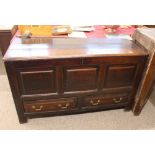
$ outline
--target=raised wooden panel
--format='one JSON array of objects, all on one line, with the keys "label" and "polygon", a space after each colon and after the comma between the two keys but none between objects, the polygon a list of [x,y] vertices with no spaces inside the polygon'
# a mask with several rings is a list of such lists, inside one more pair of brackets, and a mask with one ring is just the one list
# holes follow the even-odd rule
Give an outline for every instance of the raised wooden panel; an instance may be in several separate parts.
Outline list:
[{"label": "raised wooden panel", "polygon": [[21,90],[22,94],[30,94],[47,93],[55,93],[56,91],[56,85],[55,78],[56,80],[55,74],[55,70],[53,69],[49,70],[41,70],[25,71],[21,71],[20,74],[20,82]]},{"label": "raised wooden panel", "polygon": [[71,67],[73,68],[68,68],[64,69],[64,92],[68,92],[81,91],[87,91],[97,89],[98,73],[98,68],[96,67]]},{"label": "raised wooden panel", "polygon": [[116,65],[114,66],[109,66],[107,69],[106,77],[104,85],[104,87],[108,88],[121,87],[132,86],[132,83],[133,85],[136,69],[136,65]]}]

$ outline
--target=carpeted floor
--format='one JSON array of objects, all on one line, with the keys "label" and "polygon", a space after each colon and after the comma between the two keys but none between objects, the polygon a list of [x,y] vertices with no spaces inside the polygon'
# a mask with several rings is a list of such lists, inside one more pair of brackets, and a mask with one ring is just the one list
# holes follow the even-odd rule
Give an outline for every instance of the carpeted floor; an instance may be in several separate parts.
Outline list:
[{"label": "carpeted floor", "polygon": [[2,60],[2,56],[0,56],[0,100],[1,98],[0,107],[0,129],[14,129],[21,130],[19,129],[25,130],[42,129],[46,130],[51,129],[59,130],[76,129],[83,130],[87,129],[90,130],[95,129],[93,130],[99,129],[103,130],[104,129],[119,130],[124,129],[155,129],[155,104],[153,104],[153,101],[155,101],[155,93],[152,93],[151,97],[150,102],[148,102],[141,114],[140,116],[135,116],[130,112],[124,112],[123,109],[98,112],[92,113],[73,115],[63,116],[51,117],[43,118],[31,119],[25,124],[19,124],[12,97],[9,85],[4,66]]}]

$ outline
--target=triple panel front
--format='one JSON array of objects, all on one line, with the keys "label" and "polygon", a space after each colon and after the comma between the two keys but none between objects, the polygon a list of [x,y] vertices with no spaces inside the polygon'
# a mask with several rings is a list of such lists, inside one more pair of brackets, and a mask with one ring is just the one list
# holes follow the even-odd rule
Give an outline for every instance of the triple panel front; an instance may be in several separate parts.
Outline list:
[{"label": "triple panel front", "polygon": [[[131,107],[131,101],[133,101],[136,91],[142,75],[146,59],[146,56],[138,57],[106,57],[66,59],[45,60],[27,61],[20,61],[6,62],[7,72],[13,75],[9,77],[10,83],[14,98],[16,107],[20,118],[35,117],[53,115],[67,114],[74,113],[82,113],[80,112],[99,110],[111,108],[124,107]],[[22,118],[20,122],[25,122]],[[18,84],[15,87],[14,84]]]}]

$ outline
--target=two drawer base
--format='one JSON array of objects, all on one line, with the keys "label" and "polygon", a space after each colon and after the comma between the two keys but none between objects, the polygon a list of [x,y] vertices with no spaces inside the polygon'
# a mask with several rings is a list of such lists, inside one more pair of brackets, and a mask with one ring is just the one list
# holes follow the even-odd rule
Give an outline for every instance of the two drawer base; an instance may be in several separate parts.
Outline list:
[{"label": "two drawer base", "polygon": [[23,101],[24,111],[24,115],[29,118],[41,117],[52,116],[64,115],[73,114],[77,114],[87,112],[92,112],[104,110],[120,108],[125,108],[129,105],[130,101],[129,95],[125,93],[123,94],[113,94],[89,96],[81,97],[62,98],[43,100]]}]

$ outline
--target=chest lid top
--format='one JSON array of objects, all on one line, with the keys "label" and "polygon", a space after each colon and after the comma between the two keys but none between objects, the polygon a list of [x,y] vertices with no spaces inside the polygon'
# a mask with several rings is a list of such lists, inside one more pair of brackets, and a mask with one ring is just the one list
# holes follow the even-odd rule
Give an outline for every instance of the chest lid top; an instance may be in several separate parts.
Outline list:
[{"label": "chest lid top", "polygon": [[143,49],[138,46],[133,42],[131,40],[123,39],[117,38],[119,39],[110,39],[84,38],[37,38],[23,39],[16,37],[15,36],[11,43],[9,48],[6,53],[3,59],[6,61],[19,60],[27,60],[48,59],[69,58],[91,57],[116,56],[134,56],[147,55],[147,52]]}]

